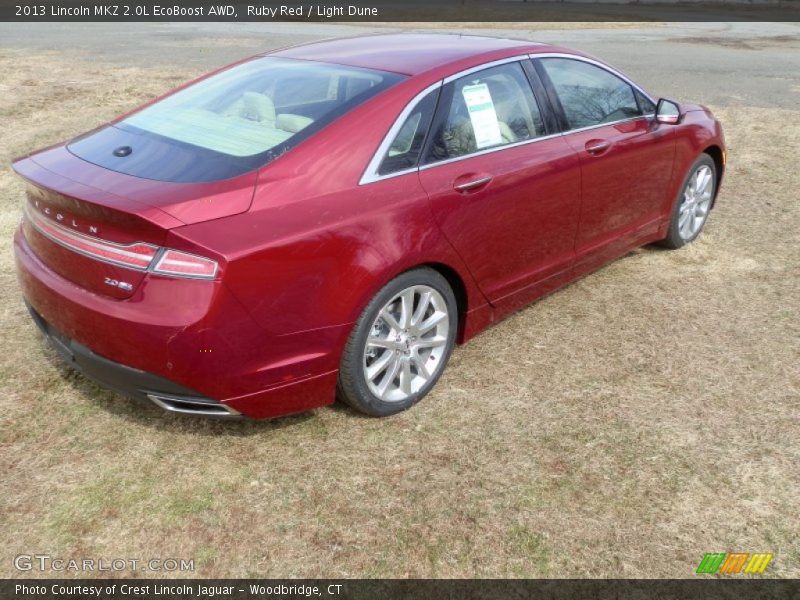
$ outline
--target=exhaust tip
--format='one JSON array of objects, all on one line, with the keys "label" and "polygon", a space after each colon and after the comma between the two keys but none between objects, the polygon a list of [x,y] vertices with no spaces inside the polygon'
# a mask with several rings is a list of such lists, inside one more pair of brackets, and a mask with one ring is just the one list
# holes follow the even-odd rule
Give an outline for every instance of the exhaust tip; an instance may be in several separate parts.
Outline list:
[{"label": "exhaust tip", "polygon": [[241,413],[226,405],[217,401],[208,399],[165,395],[164,394],[146,393],[147,398],[155,404],[166,411],[183,414],[199,416],[222,417],[240,417]]}]

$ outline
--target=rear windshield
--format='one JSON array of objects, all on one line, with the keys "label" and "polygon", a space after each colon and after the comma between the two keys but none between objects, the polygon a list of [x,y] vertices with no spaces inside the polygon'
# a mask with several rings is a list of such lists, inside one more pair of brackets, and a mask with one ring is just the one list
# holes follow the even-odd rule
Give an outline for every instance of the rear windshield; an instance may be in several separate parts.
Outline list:
[{"label": "rear windshield", "polygon": [[172,95],[116,123],[70,143],[67,148],[80,158],[113,170],[144,178],[176,182],[209,181],[230,178],[264,165],[358,105],[402,79],[398,74],[308,61],[265,57],[252,60],[217,74]]}]

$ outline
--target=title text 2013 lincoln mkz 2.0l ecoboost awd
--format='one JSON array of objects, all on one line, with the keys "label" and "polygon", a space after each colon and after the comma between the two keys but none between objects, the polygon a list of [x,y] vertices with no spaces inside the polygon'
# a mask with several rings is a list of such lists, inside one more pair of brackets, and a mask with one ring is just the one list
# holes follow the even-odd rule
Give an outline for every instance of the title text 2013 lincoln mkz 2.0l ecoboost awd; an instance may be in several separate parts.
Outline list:
[{"label": "title text 2013 lincoln mkz 2.0l ecoboost awd", "polygon": [[464,36],[408,34],[325,41],[254,57],[212,74],[74,140],[21,158],[12,166],[28,183],[23,223],[14,238],[20,283],[34,320],[72,366],[118,392],[149,399],[169,410],[198,414],[273,417],[329,404],[337,397],[370,415],[387,415],[410,407],[429,391],[441,375],[453,347],[516,309],[643,244],[656,242],[675,249],[697,238],[713,205],[726,161],[721,127],[706,107],[655,99],[616,70],[581,53],[525,41]]}]

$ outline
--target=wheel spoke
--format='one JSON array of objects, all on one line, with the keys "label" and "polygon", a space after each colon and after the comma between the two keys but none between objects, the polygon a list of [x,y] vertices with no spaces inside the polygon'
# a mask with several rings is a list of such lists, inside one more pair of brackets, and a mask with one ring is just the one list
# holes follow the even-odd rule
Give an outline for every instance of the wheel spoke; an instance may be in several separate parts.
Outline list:
[{"label": "wheel spoke", "polygon": [[409,360],[402,360],[402,367],[400,373],[400,387],[403,393],[410,395],[412,392],[411,385],[413,377],[411,370],[411,364]]},{"label": "wheel spoke", "polygon": [[693,181],[693,192],[696,196],[702,189],[702,183],[704,179],[704,174],[702,169],[699,169],[695,174]]},{"label": "wheel spoke", "polygon": [[424,317],[426,313],[432,297],[432,291],[427,290],[421,294],[417,307],[412,317],[409,325],[413,327],[418,325]]},{"label": "wheel spoke", "polygon": [[386,369],[393,359],[394,361],[395,354],[390,351],[386,351],[382,356],[366,368],[366,375],[368,380],[374,381],[379,374]]},{"label": "wheel spoke", "polygon": [[426,380],[430,378],[430,373],[427,368],[423,359],[416,353],[412,355],[412,360],[416,367],[418,374]]},{"label": "wheel spoke", "polygon": [[429,348],[435,348],[440,347],[446,344],[447,339],[443,337],[435,337],[431,338],[422,338],[416,341],[416,348],[420,349]]},{"label": "wheel spoke", "polygon": [[436,311],[425,321],[418,326],[418,331],[421,335],[429,331],[438,325],[442,321],[447,318],[447,313],[440,311]]},{"label": "wheel spoke", "polygon": [[696,188],[698,194],[705,194],[711,180],[711,174],[710,169],[706,168],[701,168],[698,172],[698,182]]},{"label": "wheel spoke", "polygon": [[686,239],[692,236],[692,223],[694,218],[691,212],[687,214],[688,217],[684,223],[679,229],[682,237]]},{"label": "wheel spoke", "polygon": [[398,346],[396,341],[391,339],[371,337],[367,339],[367,348],[379,348],[391,350],[396,350]]},{"label": "wheel spoke", "polygon": [[399,322],[395,318],[391,313],[388,306],[386,306],[381,310],[380,315],[381,319],[393,330],[398,331],[402,329]]},{"label": "wheel spoke", "polygon": [[395,355],[391,355],[391,364],[386,371],[386,373],[378,386],[379,394],[381,398],[384,398],[392,383],[397,376],[400,369],[400,362]]},{"label": "wheel spoke", "polygon": [[411,321],[414,301],[414,291],[412,287],[403,292],[400,298],[401,302],[399,325],[404,329],[408,327]]}]

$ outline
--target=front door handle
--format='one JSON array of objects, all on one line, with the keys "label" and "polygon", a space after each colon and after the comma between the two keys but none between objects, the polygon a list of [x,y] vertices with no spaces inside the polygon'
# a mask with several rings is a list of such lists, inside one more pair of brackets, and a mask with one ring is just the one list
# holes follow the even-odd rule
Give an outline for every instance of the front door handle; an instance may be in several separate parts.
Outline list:
[{"label": "front door handle", "polygon": [[597,139],[593,139],[586,142],[585,147],[587,153],[594,156],[602,154],[608,150],[612,143],[606,140]]},{"label": "front door handle", "polygon": [[458,192],[463,193],[481,188],[489,183],[492,179],[492,177],[487,175],[488,176],[481,176],[461,182],[457,179],[453,187]]}]

